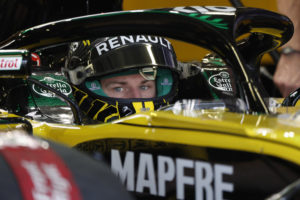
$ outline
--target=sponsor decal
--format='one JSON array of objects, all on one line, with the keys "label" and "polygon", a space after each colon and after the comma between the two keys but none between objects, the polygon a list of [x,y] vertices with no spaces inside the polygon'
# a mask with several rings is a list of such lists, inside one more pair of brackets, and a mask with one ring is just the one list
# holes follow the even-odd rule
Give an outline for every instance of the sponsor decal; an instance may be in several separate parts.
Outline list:
[{"label": "sponsor decal", "polygon": [[235,10],[237,9],[233,7],[221,6],[191,6],[189,7],[177,7],[172,10],[173,11],[181,13],[199,20],[204,22],[221,29],[228,29],[228,24],[226,23],[222,23],[223,19],[221,18],[216,18],[215,16],[219,14],[224,14],[228,15],[229,14],[234,14]]},{"label": "sponsor decal", "polygon": [[230,76],[228,72],[221,72],[218,74],[212,75],[209,79],[208,81],[210,86],[217,89],[218,90],[224,91],[228,91],[232,92],[233,90],[231,83]]},{"label": "sponsor decal", "polygon": [[101,89],[100,84],[99,85],[98,81],[92,81],[90,85],[89,89],[93,91]]},{"label": "sponsor decal", "polygon": [[[40,81],[53,88],[57,90],[67,96],[72,92],[71,86],[66,82],[61,80],[50,77],[45,77],[41,80]],[[34,84],[32,86],[33,90],[36,93],[42,96],[47,97],[55,97],[55,94],[49,91],[39,87]]]},{"label": "sponsor decal", "polygon": [[172,84],[172,82],[169,82],[168,78],[164,78],[162,82],[160,84],[164,86],[171,86]]},{"label": "sponsor decal", "polygon": [[[129,191],[133,191],[139,193],[147,193],[155,196],[166,197],[167,193],[167,188],[175,183],[176,191],[176,199],[184,199],[186,195],[187,187],[193,187],[195,199],[200,200],[204,199],[209,200],[222,200],[224,191],[230,193],[234,191],[234,184],[230,182],[226,182],[222,179],[224,175],[231,176],[233,175],[233,166],[215,163],[213,164],[203,161],[179,158],[174,158],[162,155],[154,156],[148,153],[140,153],[137,155],[132,151],[127,151],[124,158],[121,158],[119,150],[111,149],[111,167],[113,172],[118,175]],[[187,173],[188,170],[191,173]]]},{"label": "sponsor decal", "polygon": [[0,57],[0,70],[19,70],[21,69],[22,57],[23,56],[15,56],[13,57]]},{"label": "sponsor decal", "polygon": [[236,8],[232,7],[224,6],[190,6],[188,7],[176,7],[172,10],[175,11],[177,11],[183,13],[188,13],[186,14],[192,13],[196,13],[207,14],[213,12],[216,14],[219,13],[221,14],[226,13],[232,13],[236,11]]},{"label": "sponsor decal", "polygon": [[119,36],[111,38],[108,40],[100,43],[96,45],[97,53],[98,51],[99,56],[106,52],[121,46],[122,45],[124,45],[136,43],[146,43],[159,44],[171,50],[172,47],[170,42],[167,40],[161,37],[154,36],[140,35],[129,35],[127,36]]}]

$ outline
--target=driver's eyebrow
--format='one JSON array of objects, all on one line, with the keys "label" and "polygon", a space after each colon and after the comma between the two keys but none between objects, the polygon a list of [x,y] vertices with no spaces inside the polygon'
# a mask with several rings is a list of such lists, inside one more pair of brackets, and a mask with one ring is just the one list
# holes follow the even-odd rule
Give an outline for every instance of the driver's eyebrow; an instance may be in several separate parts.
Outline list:
[{"label": "driver's eyebrow", "polygon": [[143,84],[148,82],[152,82],[152,80],[143,80],[141,83]]},{"label": "driver's eyebrow", "polygon": [[[104,84],[105,88],[106,87],[116,84],[125,85],[127,84],[127,82],[120,80],[121,81],[118,80],[114,80],[114,81],[107,83]],[[151,82],[153,80],[144,80],[139,84],[144,84],[148,82]]]},{"label": "driver's eyebrow", "polygon": [[106,87],[110,87],[109,86],[117,84],[122,85],[126,85],[127,83],[128,82],[120,81],[114,81],[106,83],[102,86]]}]

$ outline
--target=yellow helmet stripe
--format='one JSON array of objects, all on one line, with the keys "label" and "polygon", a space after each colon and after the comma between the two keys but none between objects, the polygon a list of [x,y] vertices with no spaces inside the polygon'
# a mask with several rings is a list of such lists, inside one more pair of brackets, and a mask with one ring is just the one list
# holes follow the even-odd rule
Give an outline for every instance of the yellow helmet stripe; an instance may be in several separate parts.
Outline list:
[{"label": "yellow helmet stripe", "polygon": [[84,40],[82,41],[85,47],[86,46],[88,45],[89,46],[90,45],[90,41],[88,40]]},{"label": "yellow helmet stripe", "polygon": [[108,104],[106,102],[105,105],[99,109],[99,111],[94,115],[93,120],[97,120],[98,114],[103,111],[107,106],[108,108]]},{"label": "yellow helmet stripe", "polygon": [[119,113],[114,113],[110,115],[105,118],[104,122],[106,122],[111,118],[117,116],[119,119]]},{"label": "yellow helmet stripe", "polygon": [[[153,101],[147,101],[149,102],[144,102],[145,106],[145,108],[149,108],[149,111],[154,111],[154,105]],[[148,109],[147,110],[148,112]]]},{"label": "yellow helmet stripe", "polygon": [[136,113],[140,113],[142,110],[143,106],[141,102],[132,102],[132,104],[134,108]]},{"label": "yellow helmet stripe", "polygon": [[85,99],[89,96],[86,94],[87,95],[83,96],[79,103],[79,107],[81,105],[84,100]]},{"label": "yellow helmet stripe", "polygon": [[134,108],[136,113],[139,113],[143,111],[153,111],[154,109],[154,105],[153,101],[149,101],[147,102],[132,102],[132,104]]}]

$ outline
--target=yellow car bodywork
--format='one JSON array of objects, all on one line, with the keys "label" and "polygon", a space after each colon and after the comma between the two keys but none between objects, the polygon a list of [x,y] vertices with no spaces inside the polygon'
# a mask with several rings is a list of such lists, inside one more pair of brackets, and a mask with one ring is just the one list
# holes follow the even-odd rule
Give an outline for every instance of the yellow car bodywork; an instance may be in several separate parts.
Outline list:
[{"label": "yellow car bodywork", "polygon": [[[81,143],[89,141],[109,139],[131,139],[169,143],[194,146],[211,147],[221,149],[236,150],[274,156],[294,163],[300,165],[300,129],[299,120],[295,114],[268,115],[261,114],[255,115],[229,112],[222,110],[199,110],[176,114],[171,111],[156,111],[137,114],[109,123],[90,125],[69,125],[41,122],[33,120],[29,120],[33,126],[33,134],[40,137],[62,143],[68,146],[73,147]],[[14,115],[2,113],[0,117],[10,117]]]}]

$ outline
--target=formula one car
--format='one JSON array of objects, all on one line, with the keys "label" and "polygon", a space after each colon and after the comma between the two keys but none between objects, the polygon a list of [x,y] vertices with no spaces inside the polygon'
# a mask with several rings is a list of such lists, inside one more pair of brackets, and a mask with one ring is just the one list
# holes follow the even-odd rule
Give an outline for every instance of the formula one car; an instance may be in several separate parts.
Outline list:
[{"label": "formula one car", "polygon": [[[96,159],[107,161],[128,189],[138,199],[299,199],[300,155],[300,131],[297,102],[299,95],[298,90],[285,100],[271,98],[260,81],[259,70],[261,57],[266,53],[281,46],[289,40],[293,33],[293,25],[287,17],[263,9],[211,6],[193,6],[162,9],[125,11],[84,16],[52,22],[21,31],[0,44],[1,108],[1,118],[9,119],[16,118],[29,120],[34,135],[61,143],[88,153]],[[172,41],[179,61],[178,68],[181,72],[179,84],[177,101],[153,111],[143,111],[146,105],[141,105],[137,113],[123,117],[118,117],[104,123],[97,123],[97,116],[91,120],[86,119],[84,114],[89,113],[84,108],[86,96],[79,96],[76,89],[60,71],[65,65],[66,54],[71,42],[119,35],[130,36],[135,40],[142,34],[164,37]],[[194,60],[180,60],[180,51],[197,52]],[[188,42],[187,49],[176,49],[176,42]],[[103,101],[97,113],[119,106],[108,107]],[[7,123],[5,127],[25,128],[18,123]],[[206,49],[208,55],[197,54],[199,48]],[[110,47],[118,45],[118,40],[111,41]],[[110,62],[122,62],[120,58]],[[80,78],[82,74],[76,72],[76,76]],[[93,106],[100,106],[94,102]]]}]

